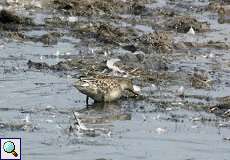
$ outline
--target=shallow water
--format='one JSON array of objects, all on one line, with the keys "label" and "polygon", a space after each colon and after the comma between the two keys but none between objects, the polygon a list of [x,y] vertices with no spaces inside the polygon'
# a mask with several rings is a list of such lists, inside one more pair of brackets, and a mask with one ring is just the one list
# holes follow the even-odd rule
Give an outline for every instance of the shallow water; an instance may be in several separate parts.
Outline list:
[{"label": "shallow water", "polygon": [[[67,73],[48,71],[41,71],[29,69],[26,64],[29,59],[39,62],[46,62],[50,64],[54,64],[64,59],[56,57],[57,49],[62,56],[69,51],[71,55],[75,55],[79,53],[79,49],[73,46],[80,41],[69,37],[63,37],[57,45],[47,47],[40,43],[27,42],[21,43],[0,39],[1,48],[0,53],[0,124],[9,124],[0,128],[0,137],[18,137],[22,138],[22,156],[24,160],[31,159],[35,160],[42,159],[46,160],[55,159],[63,159],[96,160],[125,159],[129,160],[138,159],[161,159],[184,160],[208,159],[213,160],[219,159],[224,160],[228,160],[230,156],[230,142],[223,139],[229,138],[230,132],[229,127],[221,127],[225,124],[229,124],[230,122],[217,117],[213,114],[202,111],[193,109],[185,103],[186,101],[199,102],[204,100],[188,98],[184,100],[175,96],[175,89],[181,86],[180,81],[168,84],[160,90],[154,91],[153,96],[161,95],[167,101],[174,102],[173,106],[163,106],[163,110],[160,103],[155,103],[157,98],[150,102],[138,101],[131,99],[120,100],[119,102],[102,106],[101,105],[87,109],[80,114],[86,120],[85,125],[94,128],[103,128],[110,131],[105,133],[100,131],[98,135],[92,136],[83,135],[79,136],[69,135],[68,130],[73,121],[73,116],[72,111],[85,110],[85,96],[77,91],[73,86],[74,78],[70,78]],[[228,50],[205,49],[205,48],[182,56],[178,52],[178,59],[175,55],[175,60],[170,64],[173,66],[172,71],[177,71],[179,67],[188,72],[192,71],[193,67],[198,66],[212,72],[215,68],[215,64],[218,65],[217,72],[212,75],[212,79],[216,80],[221,79],[216,84],[213,89],[209,90],[202,89],[196,90],[189,86],[185,86],[187,95],[197,95],[214,97],[227,96],[230,90],[229,81],[229,67],[223,64],[229,63],[229,59]],[[229,24],[218,25],[216,21],[218,17],[209,19],[211,12],[206,15],[199,15],[200,18],[209,22],[213,28],[217,30],[191,37],[184,34],[177,34],[175,40],[182,41],[186,35],[189,41],[197,41],[201,42],[211,40],[224,40],[223,34],[227,37],[230,33],[230,29]],[[13,125],[24,124],[26,117],[29,118],[29,123],[28,128],[12,127]],[[136,28],[148,32],[152,31],[149,26],[135,25]],[[47,31],[33,31],[25,34],[39,36]],[[204,57],[211,53],[219,57],[214,61]],[[166,5],[165,1],[161,1],[154,7],[160,7]],[[44,14],[38,13],[37,21],[42,21]],[[206,5],[208,2],[200,2],[196,5]],[[193,59],[193,55],[197,56],[196,60]],[[147,88],[146,94],[150,94]],[[208,119],[210,120],[202,120],[202,118]]]}]

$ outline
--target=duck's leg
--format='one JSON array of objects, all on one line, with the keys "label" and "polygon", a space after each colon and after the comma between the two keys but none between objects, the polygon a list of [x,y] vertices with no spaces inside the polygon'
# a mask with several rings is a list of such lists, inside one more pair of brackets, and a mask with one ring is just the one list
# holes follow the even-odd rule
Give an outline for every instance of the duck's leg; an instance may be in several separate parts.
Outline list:
[{"label": "duck's leg", "polygon": [[88,109],[89,104],[88,101],[89,103],[89,98],[90,97],[86,96],[86,105]]}]

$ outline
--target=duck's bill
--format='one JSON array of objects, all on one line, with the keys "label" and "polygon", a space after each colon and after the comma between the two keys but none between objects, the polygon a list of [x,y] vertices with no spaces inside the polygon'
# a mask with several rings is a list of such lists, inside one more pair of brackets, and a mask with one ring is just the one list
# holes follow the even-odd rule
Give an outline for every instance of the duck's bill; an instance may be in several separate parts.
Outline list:
[{"label": "duck's bill", "polygon": [[138,96],[140,94],[134,91],[135,90],[128,89],[128,91],[129,91],[135,95],[136,96]]}]

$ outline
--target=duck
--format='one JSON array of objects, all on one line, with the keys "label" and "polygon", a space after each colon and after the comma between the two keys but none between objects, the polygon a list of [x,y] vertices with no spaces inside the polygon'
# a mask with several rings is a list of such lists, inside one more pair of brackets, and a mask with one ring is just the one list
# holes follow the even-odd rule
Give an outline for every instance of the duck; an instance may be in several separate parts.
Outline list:
[{"label": "duck", "polygon": [[126,78],[120,77],[100,76],[96,76],[98,77],[81,77],[74,83],[74,87],[80,91],[82,93],[86,95],[86,103],[88,107],[88,105],[89,97],[93,99],[95,103],[96,102],[110,102],[115,101],[121,98],[122,94],[125,90],[130,92],[134,94],[134,96],[138,96],[138,93],[135,91],[134,86],[132,82],[132,80]]}]

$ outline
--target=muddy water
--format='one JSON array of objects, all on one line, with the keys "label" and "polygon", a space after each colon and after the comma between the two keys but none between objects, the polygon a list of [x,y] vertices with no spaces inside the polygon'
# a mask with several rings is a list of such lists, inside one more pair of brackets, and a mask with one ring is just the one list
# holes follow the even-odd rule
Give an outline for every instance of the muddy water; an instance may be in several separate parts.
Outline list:
[{"label": "muddy water", "polygon": [[[75,47],[80,41],[72,37],[63,36],[56,45],[46,47],[41,43],[8,41],[4,38],[0,39],[0,137],[22,137],[22,157],[26,160],[35,160],[42,159],[46,160],[55,159],[104,160],[110,160],[125,159],[129,160],[138,159],[161,159],[184,160],[192,159],[228,160],[230,156],[230,142],[224,139],[230,136],[229,119],[223,119],[211,113],[207,113],[201,109],[195,109],[186,103],[187,101],[195,103],[203,102],[208,103],[203,99],[189,98],[181,99],[175,95],[175,90],[185,83],[180,80],[152,88],[143,88],[143,94],[153,94],[148,101],[141,101],[130,99],[124,99],[115,103],[103,105],[99,104],[85,110],[85,96],[77,91],[73,86],[74,79],[69,75],[78,74],[74,72],[56,72],[48,70],[40,70],[28,69],[26,64],[29,59],[39,62],[45,62],[49,64],[54,64],[62,60],[62,55],[79,55],[79,48]],[[203,48],[195,50],[190,50],[185,53],[175,53],[171,65],[170,72],[176,72],[179,68],[187,72],[192,72],[193,68],[197,66],[210,72],[215,71],[211,76],[216,85],[210,90],[202,89],[197,90],[185,84],[186,95],[207,96],[212,98],[229,95],[229,50],[219,50],[211,48]],[[203,14],[191,12],[196,18],[210,22],[212,31],[205,33],[201,33],[191,36],[184,34],[175,34],[174,41],[181,41],[202,42],[211,40],[230,42],[224,38],[230,36],[230,24],[217,24],[217,14],[210,12]],[[78,111],[84,124],[88,127],[103,129],[93,136],[82,134],[76,136],[68,132],[74,120],[72,111]],[[157,2],[148,7],[174,7],[183,11],[191,4],[185,1],[180,5],[170,5],[164,1]],[[38,14],[34,15],[39,23],[43,24],[43,18],[49,15],[38,10]],[[151,33],[151,27],[138,24],[133,27]],[[38,36],[47,32],[43,30],[26,32],[26,34]],[[192,2],[198,6],[207,6],[207,1],[201,2]],[[167,102],[174,102],[169,105],[162,103],[162,98]],[[215,58],[207,58],[210,54],[214,54]]]}]

